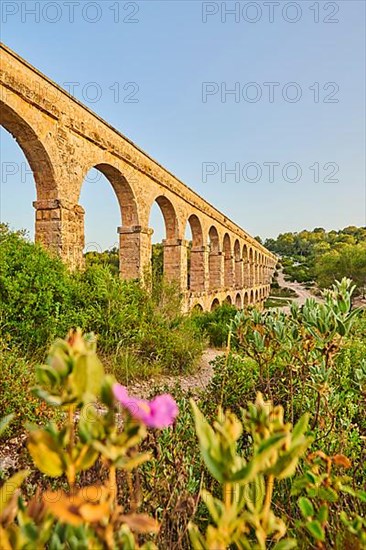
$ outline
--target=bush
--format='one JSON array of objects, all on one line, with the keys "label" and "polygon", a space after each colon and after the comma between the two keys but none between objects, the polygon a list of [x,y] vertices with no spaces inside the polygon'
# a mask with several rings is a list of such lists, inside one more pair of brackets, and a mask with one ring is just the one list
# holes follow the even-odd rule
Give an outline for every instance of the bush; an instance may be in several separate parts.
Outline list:
[{"label": "bush", "polygon": [[132,353],[136,362],[152,365],[155,372],[177,373],[192,370],[202,351],[202,342],[196,327],[181,314],[181,297],[176,287],[159,280],[158,284],[153,284],[153,294],[136,281],[122,281],[116,276],[114,267],[95,259],[83,272],[70,274],[60,260],[51,256],[39,246],[26,241],[22,233],[13,233],[1,225],[0,238],[0,336],[12,346],[17,346],[22,353],[34,357],[35,351],[40,360],[51,341],[57,336],[62,338],[70,328],[78,326],[87,331],[92,331],[98,335],[100,349],[107,362],[116,365],[120,351]]},{"label": "bush", "polygon": [[70,278],[62,262],[46,253],[42,248],[27,241],[22,234],[9,232],[6,226],[0,226],[0,333],[6,339],[20,346],[24,351],[32,353],[37,352],[42,353],[48,345],[59,333],[60,319],[71,308],[70,289]]},{"label": "bush", "polygon": [[295,290],[292,289],[288,287],[273,287],[271,290],[270,296],[289,298],[294,298],[298,297],[298,295]]},{"label": "bush", "polygon": [[196,326],[208,339],[211,346],[220,348],[226,346],[230,329],[230,325],[238,310],[233,306],[225,303],[210,312],[196,312],[193,315],[193,322]]}]

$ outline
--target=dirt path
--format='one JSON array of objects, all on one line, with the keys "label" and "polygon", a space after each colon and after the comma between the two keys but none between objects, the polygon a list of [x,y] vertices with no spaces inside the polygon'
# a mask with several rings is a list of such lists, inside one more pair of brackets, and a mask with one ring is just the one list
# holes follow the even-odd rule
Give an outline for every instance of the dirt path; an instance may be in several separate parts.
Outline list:
[{"label": "dirt path", "polygon": [[[150,393],[154,386],[166,386],[171,389],[178,383],[183,391],[188,391],[193,392],[201,390],[207,387],[213,375],[213,368],[210,364],[216,357],[221,355],[225,352],[215,349],[206,349],[203,354],[197,372],[191,375],[153,377],[149,380],[128,384],[128,390],[131,395],[141,398],[151,397]],[[0,448],[0,470],[6,471],[10,470],[14,471],[22,467],[22,460],[24,461],[24,455],[21,459],[21,454],[24,454],[27,435],[21,430],[17,435],[12,438],[1,443]]]},{"label": "dirt path", "polygon": [[300,306],[303,305],[308,298],[313,298],[318,302],[322,301],[320,297],[315,296],[309,289],[305,288],[302,284],[297,282],[285,281],[284,276],[282,269],[278,271],[278,276],[277,280],[280,287],[284,288],[286,287],[291,289],[295,291],[299,295],[295,298],[292,298],[292,301],[297,302]]},{"label": "dirt path", "polygon": [[201,390],[207,387],[213,375],[213,368],[210,364],[216,357],[222,355],[224,352],[214,349],[209,348],[204,351],[197,372],[191,375],[165,376],[153,377],[147,381],[143,381],[132,383],[127,387],[130,394],[139,397],[144,398],[148,396],[153,386],[167,386],[168,388],[172,388],[178,383],[183,391],[188,391]]}]

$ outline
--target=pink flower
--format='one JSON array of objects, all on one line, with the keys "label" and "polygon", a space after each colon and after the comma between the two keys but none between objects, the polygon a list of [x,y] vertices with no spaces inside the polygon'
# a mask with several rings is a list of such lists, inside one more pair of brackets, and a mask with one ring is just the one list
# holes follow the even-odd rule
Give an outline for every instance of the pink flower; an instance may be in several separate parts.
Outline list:
[{"label": "pink flower", "polygon": [[123,407],[127,409],[134,418],[141,421],[147,426],[154,428],[164,428],[171,425],[178,414],[178,408],[176,403],[170,394],[164,394],[156,397],[150,401],[140,399],[129,396],[126,388],[116,382],[113,387],[113,392],[116,399],[121,403]]}]

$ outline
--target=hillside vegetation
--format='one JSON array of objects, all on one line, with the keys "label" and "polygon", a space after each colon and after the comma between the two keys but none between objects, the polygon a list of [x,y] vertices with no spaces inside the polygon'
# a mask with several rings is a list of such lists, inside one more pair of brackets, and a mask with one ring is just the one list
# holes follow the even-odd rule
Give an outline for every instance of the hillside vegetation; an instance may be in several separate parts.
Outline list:
[{"label": "hillside vegetation", "polygon": [[356,292],[364,294],[366,285],[366,227],[349,226],[341,230],[327,232],[322,228],[317,228],[312,231],[305,230],[298,233],[282,233],[275,239],[267,239],[264,244],[267,248],[282,257],[281,262],[284,267],[284,272],[292,280],[305,283],[313,281],[321,288],[329,288],[335,281],[345,277],[350,277],[356,285]]}]

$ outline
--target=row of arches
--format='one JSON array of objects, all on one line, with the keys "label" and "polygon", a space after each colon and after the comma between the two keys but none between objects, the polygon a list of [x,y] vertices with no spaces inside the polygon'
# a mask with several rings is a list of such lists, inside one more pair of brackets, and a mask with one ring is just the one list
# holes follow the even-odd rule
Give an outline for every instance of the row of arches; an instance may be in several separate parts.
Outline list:
[{"label": "row of arches", "polygon": [[199,311],[208,310],[212,311],[221,305],[226,303],[234,306],[240,310],[252,305],[257,304],[261,305],[268,296],[269,291],[269,287],[262,287],[255,290],[248,290],[240,292],[233,292],[226,295],[221,293],[220,297],[216,296],[213,298],[209,299],[207,303],[201,299],[197,299],[193,301],[192,307]]},{"label": "row of arches", "polygon": [[[178,281],[181,290],[193,294],[199,292],[212,294],[216,291],[250,289],[269,284],[274,267],[274,258],[238,227],[226,222],[226,218],[183,185],[179,187],[176,179],[171,182],[171,187],[157,177],[150,177],[154,171],[164,179],[168,176],[150,160],[134,150],[134,163],[125,161],[122,157],[110,152],[114,148],[117,153],[119,144],[124,153],[128,147],[120,134],[111,136],[109,127],[100,126],[80,107],[73,106],[74,119],[67,124],[54,117],[40,117],[38,107],[34,102],[28,103],[20,95],[9,91],[5,98],[9,103],[1,102],[2,113],[1,124],[16,140],[24,154],[33,173],[36,191],[35,210],[35,239],[56,252],[73,268],[82,266],[85,244],[84,209],[80,203],[81,191],[90,171],[96,171],[103,176],[114,193],[118,209],[119,269],[123,279],[141,278],[146,268],[151,268],[152,246],[152,230],[149,225],[152,207],[157,204],[163,219],[163,273],[168,280]],[[93,140],[82,138],[89,122],[93,131]],[[79,115],[82,122],[78,128],[78,139],[70,129],[71,124],[76,124]],[[98,143],[99,135],[116,139],[116,144],[105,146],[107,139]],[[246,296],[249,304],[261,297],[255,293]],[[234,296],[233,300],[239,306],[239,298]],[[103,202],[103,197],[95,197],[96,201]],[[67,111],[61,104],[61,113]],[[242,299],[244,305],[245,293]]]},{"label": "row of arches", "polygon": [[[167,279],[179,281],[182,290],[199,291],[250,287],[268,283],[271,269],[269,258],[250,244],[242,241],[218,225],[211,224],[207,216],[190,212],[190,208],[182,208],[179,200],[160,193],[157,187],[144,199],[144,209],[135,191],[121,170],[105,162],[91,167],[79,186],[78,203],[72,210],[73,219],[70,244],[62,246],[62,252],[67,254],[66,261],[70,260],[75,266],[79,266],[83,251],[102,250],[94,238],[95,247],[91,247],[89,242],[85,240],[84,216],[86,211],[79,203],[81,191],[86,184],[90,192],[98,178],[90,175],[97,173],[102,176],[103,182],[113,190],[119,213],[116,220],[118,225],[119,241],[120,272],[123,278],[137,278],[142,255],[149,266],[152,255],[151,237],[153,232],[150,228],[151,212],[154,206],[160,211],[163,222],[162,234],[163,240],[163,273]],[[4,109],[2,123],[17,140],[33,172],[37,199],[34,203],[36,211],[35,231],[36,239],[52,249],[55,224],[61,220],[69,218],[70,212],[65,216],[59,203],[53,198],[55,190],[50,183],[51,178],[49,171],[38,170],[39,164],[32,162],[35,152],[42,160],[42,166],[47,164],[43,158],[42,145],[37,142],[30,150],[28,146],[36,140],[35,135],[25,131],[25,122],[17,126],[18,117],[12,118],[10,109]],[[136,257],[131,258],[131,252],[134,248],[137,252]],[[115,243],[114,235],[110,240]]]}]

